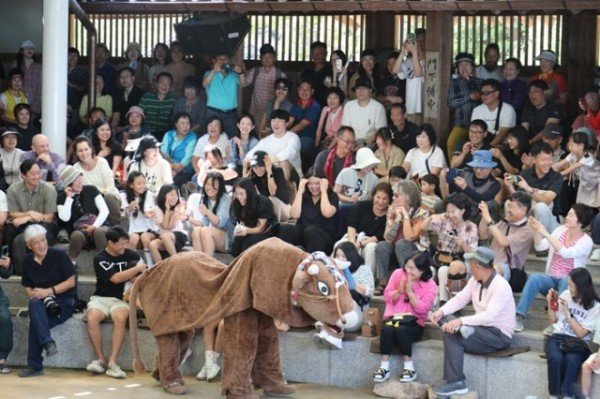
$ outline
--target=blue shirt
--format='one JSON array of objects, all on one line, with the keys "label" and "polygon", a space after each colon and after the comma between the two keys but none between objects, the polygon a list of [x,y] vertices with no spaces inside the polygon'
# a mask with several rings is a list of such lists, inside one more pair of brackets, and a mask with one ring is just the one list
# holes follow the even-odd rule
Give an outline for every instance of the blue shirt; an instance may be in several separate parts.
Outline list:
[{"label": "blue shirt", "polygon": [[[238,73],[232,71],[224,76],[222,73],[214,73],[210,84],[206,87],[207,101],[207,106],[223,111],[228,111],[237,108],[237,91],[240,84],[240,78]],[[205,78],[212,71],[208,71],[204,75]]]},{"label": "blue shirt", "polygon": [[182,140],[178,140],[176,130],[170,130],[164,135],[161,147],[161,152],[169,156],[174,163],[179,163],[186,167],[190,166],[190,164],[194,149],[196,144],[197,138],[196,134],[192,131],[187,133]]},{"label": "blue shirt", "polygon": [[298,133],[298,137],[305,137],[314,139],[316,135],[316,131],[321,111],[321,106],[316,100],[312,100],[308,107],[304,108],[297,104],[293,104],[290,114],[295,118],[295,124],[299,123],[304,119],[309,120],[311,123]]},{"label": "blue shirt", "polygon": [[[243,159],[240,158],[238,151],[238,147],[232,138],[230,141],[230,159],[229,164],[234,164],[237,166],[243,165]],[[244,150],[244,154],[246,154],[253,148],[258,144],[259,140],[256,138],[251,136],[246,144],[243,146]]]}]

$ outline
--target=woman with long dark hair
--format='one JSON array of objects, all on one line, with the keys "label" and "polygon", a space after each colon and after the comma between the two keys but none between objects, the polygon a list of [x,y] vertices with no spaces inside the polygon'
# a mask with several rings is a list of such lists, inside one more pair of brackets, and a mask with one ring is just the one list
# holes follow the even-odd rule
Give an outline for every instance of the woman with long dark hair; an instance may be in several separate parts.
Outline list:
[{"label": "woman with long dark hair", "polygon": [[[348,87],[355,87],[356,82],[359,77],[363,77],[368,78],[371,82],[371,86],[375,89],[371,91],[371,96],[373,99],[376,97],[376,88],[380,87],[380,74],[375,51],[371,49],[366,49],[361,53],[360,64],[357,71],[350,79]],[[354,91],[349,91],[349,99],[356,99],[356,95]]]},{"label": "woman with long dark hair", "polygon": [[[103,109],[108,120],[112,120],[113,110],[113,101],[112,96],[105,91],[106,85],[103,76],[98,73],[95,78],[95,106]],[[84,125],[88,125],[89,122],[87,113],[88,111],[89,97],[89,93],[82,98],[79,110],[79,116],[81,121]]]},{"label": "woman with long dark hair", "polygon": [[[243,165],[243,161],[246,155],[259,141],[255,128],[255,123],[253,118],[248,114],[244,113],[238,118],[237,125],[238,130],[235,136],[230,141],[230,158],[229,163],[234,164],[240,174]],[[247,174],[244,171],[243,175]]]},{"label": "woman with long dark hair", "polygon": [[437,288],[431,273],[432,260],[427,251],[413,253],[408,259],[404,268],[395,270],[384,292],[384,298],[386,306],[383,317],[384,321],[382,326],[380,346],[381,352],[381,365],[373,376],[376,383],[385,381],[391,376],[389,358],[394,347],[398,347],[403,359],[403,371],[400,382],[410,382],[416,380],[417,376],[412,360],[412,344],[421,338],[428,313],[435,299]]},{"label": "woman with long dark hair", "polygon": [[181,251],[187,240],[187,231],[183,223],[189,219],[186,209],[185,204],[181,203],[178,187],[173,184],[165,184],[160,189],[156,201],[157,206],[154,210],[154,219],[159,228],[159,236],[149,243],[150,253],[155,264],[162,260],[162,256],[161,251],[166,251],[170,257]]},{"label": "woman with long dark hair", "polygon": [[522,157],[529,151],[529,143],[528,132],[523,126],[519,125],[512,128],[508,131],[507,138],[507,145],[500,148],[494,148],[490,149],[491,155],[499,161],[499,167],[502,176],[504,172],[514,174],[520,174],[523,167]]},{"label": "woman with long dark hair", "polygon": [[545,347],[545,351],[547,358],[548,386],[550,398],[566,397],[573,397],[573,386],[577,381],[579,371],[583,363],[591,353],[587,345],[591,339],[592,333],[600,317],[600,299],[595,291],[591,275],[586,268],[577,268],[570,272],[568,278],[568,289],[560,293],[553,289],[549,290],[546,296],[548,307],[547,316],[549,322],[553,324],[554,331],[547,341]]},{"label": "woman with long dark hair", "polygon": [[134,171],[128,176],[125,190],[122,196],[122,201],[124,214],[127,215],[129,223],[129,248],[136,251],[140,246],[140,242],[144,253],[144,258],[148,266],[152,266],[153,262],[150,256],[149,247],[150,242],[157,237],[158,227],[152,217],[153,210],[155,206],[153,196],[146,188],[145,176],[140,171]]},{"label": "woman with long dark hair", "polygon": [[108,119],[100,118],[94,124],[92,128],[92,145],[95,153],[98,157],[105,158],[113,173],[114,177],[119,177],[121,162],[123,158],[123,152],[121,148],[117,143],[115,139],[115,135]]},{"label": "woman with long dark hair", "polygon": [[235,226],[233,233],[234,237],[230,252],[234,257],[239,255],[243,251],[255,244],[273,235],[273,231],[277,221],[272,204],[267,197],[258,194],[251,180],[246,178],[241,178],[234,184],[234,199],[232,202],[230,210],[230,217]]},{"label": "woman with long dark hair", "polygon": [[337,213],[339,205],[338,197],[329,186],[328,182],[323,173],[318,171],[314,168],[310,168],[301,181],[290,211],[290,216],[297,220],[295,225],[280,225],[280,238],[290,244],[304,247],[307,252],[321,251],[329,254],[338,236],[337,232],[338,218]]},{"label": "woman with long dark hair", "polygon": [[206,177],[203,182],[201,194],[195,193],[188,198],[187,209],[190,216],[189,220],[192,226],[191,236],[191,240],[194,250],[203,252],[212,257],[215,251],[225,252],[229,250],[230,234],[229,212],[231,204],[231,198],[226,191],[224,178],[221,173],[211,172]]},{"label": "woman with long dark hair", "polygon": [[250,169],[245,176],[251,179],[259,193],[267,197],[271,200],[276,215],[279,222],[285,222],[290,219],[291,197],[292,193],[289,185],[285,178],[283,169],[273,164],[268,154],[263,151],[256,151],[253,155],[250,164]]}]

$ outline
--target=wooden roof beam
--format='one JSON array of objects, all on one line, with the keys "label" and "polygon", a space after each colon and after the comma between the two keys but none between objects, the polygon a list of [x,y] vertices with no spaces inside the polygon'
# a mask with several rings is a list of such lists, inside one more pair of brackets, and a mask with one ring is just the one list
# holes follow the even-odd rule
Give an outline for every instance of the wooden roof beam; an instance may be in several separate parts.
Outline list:
[{"label": "wooden roof beam", "polygon": [[81,6],[88,14],[136,13],[149,13],[147,14],[202,11],[225,12],[230,11],[260,13],[331,13],[380,12],[384,11],[397,12],[462,11],[471,13],[485,11],[492,11],[496,12],[509,11],[527,12],[532,11],[556,11],[567,10],[576,12],[583,10],[598,10],[598,0],[536,0],[462,1],[461,0],[451,1],[362,0],[358,1],[343,0],[339,1],[282,2],[274,1],[258,2],[225,0],[220,2],[201,1],[197,2],[152,2],[148,1],[124,2],[81,2]]}]

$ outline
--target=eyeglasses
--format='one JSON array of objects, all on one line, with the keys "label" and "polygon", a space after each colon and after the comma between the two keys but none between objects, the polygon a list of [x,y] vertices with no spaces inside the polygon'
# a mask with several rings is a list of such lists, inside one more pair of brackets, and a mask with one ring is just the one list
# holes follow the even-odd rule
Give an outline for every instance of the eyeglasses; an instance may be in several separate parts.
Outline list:
[{"label": "eyeglasses", "polygon": [[492,91],[481,92],[481,96],[486,97],[495,92],[499,90],[490,90]]},{"label": "eyeglasses", "polygon": [[338,140],[343,142],[347,144],[349,146],[354,146],[356,145],[356,141],[354,140],[348,139],[350,140],[345,140],[341,138],[338,139]]},{"label": "eyeglasses", "polygon": [[288,87],[284,86],[277,86],[276,89],[277,90],[285,91],[286,92],[288,91]]}]

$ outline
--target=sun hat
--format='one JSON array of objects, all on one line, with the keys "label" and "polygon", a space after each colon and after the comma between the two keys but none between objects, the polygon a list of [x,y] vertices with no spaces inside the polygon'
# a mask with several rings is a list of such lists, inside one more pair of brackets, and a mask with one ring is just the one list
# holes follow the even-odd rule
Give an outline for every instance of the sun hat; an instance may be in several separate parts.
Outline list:
[{"label": "sun hat", "polygon": [[491,152],[488,150],[478,150],[474,152],[472,161],[467,163],[468,166],[475,168],[493,168],[497,166],[497,162],[493,161]]},{"label": "sun hat", "polygon": [[356,162],[351,167],[354,169],[362,169],[366,167],[379,164],[380,160],[375,156],[371,149],[367,147],[363,147],[357,151],[356,156]]}]

